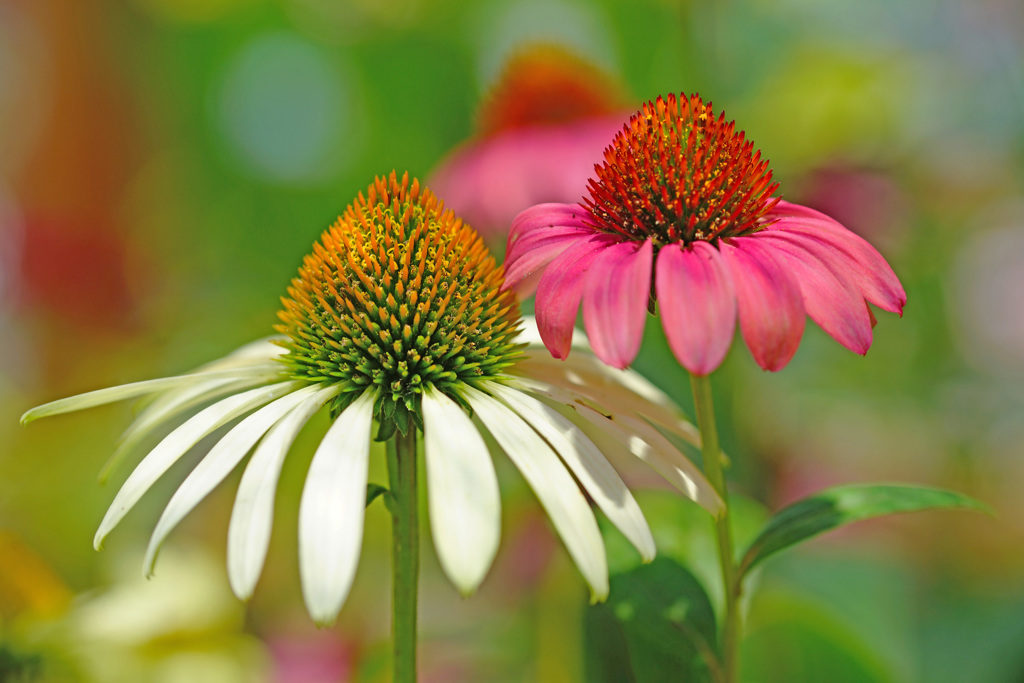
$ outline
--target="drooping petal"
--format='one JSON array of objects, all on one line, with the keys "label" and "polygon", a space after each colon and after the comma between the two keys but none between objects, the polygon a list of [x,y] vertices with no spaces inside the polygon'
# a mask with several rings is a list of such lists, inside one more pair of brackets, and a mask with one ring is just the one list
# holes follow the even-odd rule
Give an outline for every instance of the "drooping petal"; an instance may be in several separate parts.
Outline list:
[{"label": "drooping petal", "polygon": [[799,285],[807,314],[821,326],[823,330],[848,349],[862,355],[866,353],[872,343],[872,327],[863,296],[854,286],[845,273],[834,271],[829,263],[823,261],[812,251],[804,247],[804,240],[785,231],[776,230],[757,233],[750,238],[772,249],[782,260]]},{"label": "drooping petal", "polygon": [[573,354],[565,361],[554,360],[545,352],[528,352],[525,359],[518,363],[515,372],[516,381],[529,390],[568,403],[583,401],[598,406],[606,413],[633,413],[642,415],[697,446],[701,443],[697,430],[667,396],[639,374],[630,370],[619,370],[606,366],[590,354]]},{"label": "drooping petal", "polygon": [[538,434],[514,412],[496,399],[468,386],[464,395],[480,419],[522,474],[534,491],[591,589],[594,600],[604,600],[608,592],[608,572],[602,537],[591,509],[576,483],[558,457]]},{"label": "drooping petal", "polygon": [[788,364],[798,347],[805,324],[805,313],[802,303],[800,288],[776,256],[749,237],[739,237],[721,241],[721,255],[728,268],[737,296],[739,319],[743,336],[757,363],[766,370],[776,371]]},{"label": "drooping petal", "polygon": [[535,305],[538,327],[546,347],[555,358],[564,359],[569,353],[574,325],[586,281],[585,275],[592,262],[604,249],[617,241],[608,235],[595,235],[576,242],[551,262],[540,281],[536,296]]},{"label": "drooping petal", "polygon": [[320,408],[340,391],[340,385],[332,385],[318,390],[293,409],[272,428],[260,443],[246,467],[237,492],[229,525],[227,559],[229,582],[235,595],[244,600],[252,595],[264,564],[272,530],[275,491],[284,461],[290,448],[301,429]]},{"label": "drooping petal", "polygon": [[866,300],[884,310],[901,314],[906,301],[906,295],[901,283],[884,258],[870,243],[827,216],[809,208],[780,201],[779,205],[769,217],[778,219],[769,227],[769,231],[782,231],[800,234],[811,238],[823,247],[814,251],[819,258],[848,273]]},{"label": "drooping petal", "polygon": [[503,401],[531,425],[556,451],[591,498],[610,520],[637,549],[645,562],[653,560],[655,553],[654,540],[643,514],[628,488],[604,456],[587,436],[575,425],[549,406],[523,392],[493,382],[488,385],[489,391]]},{"label": "drooping petal", "polygon": [[500,499],[497,479],[490,453],[476,426],[457,404],[432,386],[423,395],[424,434],[429,513],[434,542],[442,569],[460,592],[464,595],[470,594],[479,586],[490,567],[498,547],[500,535]]},{"label": "drooping petal", "polygon": [[653,260],[653,246],[650,239],[642,243],[622,242],[606,247],[594,260],[585,279],[583,299],[584,322],[594,353],[607,364],[620,369],[625,368],[635,359],[641,344],[649,299]]},{"label": "drooping petal", "polygon": [[681,492],[717,517],[724,509],[724,504],[712,485],[698,468],[653,427],[640,419],[626,415],[606,416],[585,405],[576,404],[571,407],[587,422],[581,423],[585,432],[604,453],[614,449],[624,449],[650,466]]},{"label": "drooping petal", "polygon": [[513,289],[522,300],[531,295],[536,288],[540,275],[545,267],[557,256],[576,241],[588,237],[595,232],[591,229],[555,226],[544,230],[539,230],[523,235],[507,253],[505,259],[506,274],[502,290]]},{"label": "drooping petal", "polygon": [[315,453],[308,472],[300,501],[299,518],[299,562],[302,590],[307,610],[316,623],[326,626],[334,621],[348,594],[354,578],[362,543],[374,392],[367,390],[344,410],[330,427]]},{"label": "drooping petal", "polygon": [[21,417],[21,424],[25,425],[37,419],[99,406],[179,387],[214,378],[236,378],[247,373],[237,370],[221,370],[223,371],[200,372],[137,382],[101,389],[61,399],[32,408]]},{"label": "drooping petal", "polygon": [[158,396],[142,410],[121,436],[113,453],[102,467],[99,476],[99,481],[102,485],[128,455],[158,428],[176,416],[204,403],[246,390],[255,386],[266,384],[273,375],[256,373],[242,379],[222,378],[202,381],[163,393]]},{"label": "drooping petal", "polygon": [[94,538],[94,548],[100,549],[105,538],[124,516],[155,482],[183,455],[203,438],[221,426],[248,412],[298,388],[298,382],[284,382],[254,389],[224,399],[202,410],[173,431],[158,444],[139,464],[121,487],[107,511]]},{"label": "drooping petal", "polygon": [[737,307],[736,297],[729,273],[717,249],[706,242],[696,240],[688,250],[675,245],[664,246],[658,256],[656,283],[658,310],[667,339],[677,359],[690,372],[700,375],[709,374],[720,365],[730,348],[735,330]]},{"label": "drooping petal", "polygon": [[263,436],[289,412],[317,390],[317,386],[309,386],[292,392],[264,406],[245,418],[230,430],[197,465],[181,484],[164,510],[152,534],[144,562],[145,572],[148,577],[152,574],[158,550],[168,535],[187,514],[219,484],[238,464]]}]

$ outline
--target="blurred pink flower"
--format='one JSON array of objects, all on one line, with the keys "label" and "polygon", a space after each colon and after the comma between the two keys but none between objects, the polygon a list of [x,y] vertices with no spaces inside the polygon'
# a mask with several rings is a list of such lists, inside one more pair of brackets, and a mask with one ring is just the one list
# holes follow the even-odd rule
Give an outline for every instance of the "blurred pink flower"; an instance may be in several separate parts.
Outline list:
[{"label": "blurred pink flower", "polygon": [[351,680],[358,654],[358,644],[340,638],[337,633],[326,630],[314,631],[297,625],[287,632],[268,639],[268,645],[273,657],[275,683],[335,683]]},{"label": "blurred pink flower", "polygon": [[620,85],[593,65],[554,45],[537,45],[520,52],[510,62],[478,112],[478,136],[460,146],[439,164],[428,184],[450,207],[486,238],[503,237],[516,214],[536,203],[577,201],[604,148],[622,124],[625,98]]},{"label": "blurred pink flower", "polygon": [[32,310],[45,311],[74,325],[78,331],[115,329],[125,332],[134,331],[137,326],[138,301],[132,287],[129,264],[132,257],[130,246],[125,239],[103,225],[70,218],[50,218],[30,215],[27,219],[20,265],[20,289],[25,307]]},{"label": "blurred pink flower", "polygon": [[885,260],[869,243],[822,213],[770,197],[776,188],[767,163],[748,141],[698,96],[670,96],[645,105],[614,138],[582,204],[543,204],[524,211],[515,220],[508,241],[506,286],[525,296],[537,289],[537,322],[545,345],[555,358],[565,358],[570,349],[573,325],[582,300],[585,326],[597,357],[616,368],[628,367],[638,353],[648,310],[658,302],[667,339],[679,362],[694,374],[708,374],[718,367],[730,347],[738,315],[741,332],[758,365],[774,372],[787,365],[799,345],[807,314],[846,348],[864,355],[870,346],[874,319],[865,301],[891,312],[901,313],[906,299],[903,287]]},{"label": "blurred pink flower", "polygon": [[910,198],[891,175],[881,170],[867,169],[836,162],[813,170],[801,180],[801,196],[807,204],[833,217],[853,232],[880,245],[884,248],[897,250],[904,246],[912,222]]}]

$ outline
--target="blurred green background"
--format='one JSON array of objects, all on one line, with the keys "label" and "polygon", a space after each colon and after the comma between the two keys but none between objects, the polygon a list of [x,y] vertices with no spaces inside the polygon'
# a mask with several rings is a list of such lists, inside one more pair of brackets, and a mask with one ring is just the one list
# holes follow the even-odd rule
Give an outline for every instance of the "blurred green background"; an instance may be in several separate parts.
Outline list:
[{"label": "blurred green background", "polygon": [[[482,0],[0,0],[0,526],[0,681],[386,681],[389,522],[380,503],[369,509],[364,554],[354,589],[336,627],[318,632],[301,609],[295,549],[297,502],[313,436],[297,446],[282,478],[271,557],[253,602],[242,606],[229,593],[222,557],[235,477],[202,504],[171,539],[150,582],[141,580],[142,548],[174,481],[162,482],[97,554],[90,548],[93,533],[121,478],[101,487],[95,477],[131,414],[128,405],[105,408],[20,428],[17,416],[39,402],[103,386],[180,372],[271,332],[279,297],[312,243],[374,175],[397,169],[425,179],[450,149],[473,136],[476,107],[510,53],[535,40],[562,44],[619,78],[636,104],[667,92],[698,91],[739,124],[771,160],[783,196],[829,213],[876,244],[902,279],[909,299],[903,319],[882,313],[867,357],[850,354],[810,324],[795,360],[781,374],[762,373],[738,343],[714,380],[726,450],[734,457],[733,482],[755,516],[830,484],[878,480],[929,483],[968,492],[996,508],[999,517],[936,512],[857,526],[766,564],[749,607],[747,681],[1024,682],[1024,258],[1024,7],[1016,0],[760,0],[599,2]],[[579,681],[594,666],[583,644],[587,593],[522,480],[503,467],[504,537],[496,565],[477,597],[463,601],[441,575],[431,549],[424,552],[421,621],[423,681]],[[637,368],[688,407],[688,381],[651,323]],[[671,531],[687,512],[652,491],[639,499],[655,526]]]}]

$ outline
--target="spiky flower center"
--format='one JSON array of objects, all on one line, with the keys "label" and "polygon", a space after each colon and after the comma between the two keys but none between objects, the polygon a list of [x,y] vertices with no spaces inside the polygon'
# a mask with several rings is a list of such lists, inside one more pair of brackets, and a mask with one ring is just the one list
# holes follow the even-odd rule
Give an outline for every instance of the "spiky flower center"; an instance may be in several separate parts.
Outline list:
[{"label": "spiky flower center", "polygon": [[530,126],[566,123],[615,113],[623,109],[624,96],[618,83],[597,67],[559,46],[541,43],[533,45],[516,54],[508,63],[498,80],[484,100],[478,115],[478,127],[482,135],[489,136],[506,131]]},{"label": "spiky flower center", "polygon": [[670,95],[645,104],[614,138],[589,185],[590,197],[584,200],[596,220],[596,228],[637,240],[653,239],[657,246],[672,242],[714,241],[719,238],[748,234],[763,227],[762,217],[779,201],[770,197],[779,185],[773,183],[769,164],[735,126],[735,122],[726,122],[723,113],[716,118],[710,103],[704,104],[698,95]]},{"label": "spiky flower center", "polygon": [[290,285],[277,329],[289,337],[283,344],[290,352],[282,357],[296,377],[312,382],[340,384],[342,391],[332,408],[338,412],[368,388],[378,393],[376,409],[383,431],[394,426],[406,431],[410,418],[418,423],[422,390],[431,384],[460,402],[459,386],[498,378],[517,359],[518,307],[512,292],[500,292],[504,274],[474,230],[457,218],[431,192],[406,176],[399,180],[393,172],[387,180],[378,178],[322,236]]}]

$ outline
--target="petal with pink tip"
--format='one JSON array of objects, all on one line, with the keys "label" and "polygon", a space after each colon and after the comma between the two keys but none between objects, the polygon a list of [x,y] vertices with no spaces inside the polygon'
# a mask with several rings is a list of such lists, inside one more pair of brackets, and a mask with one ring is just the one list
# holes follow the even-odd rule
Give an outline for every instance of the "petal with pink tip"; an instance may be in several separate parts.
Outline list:
[{"label": "petal with pink tip", "polygon": [[650,239],[641,243],[621,242],[604,249],[594,260],[585,279],[583,302],[584,324],[594,353],[606,364],[623,370],[635,359],[641,345],[649,298],[653,257],[653,246]]},{"label": "petal with pink tip", "polygon": [[800,240],[795,239],[784,231],[763,231],[751,237],[780,257],[797,281],[801,291],[803,303],[808,315],[819,324],[824,331],[848,349],[863,356],[869,349],[872,341],[872,328],[863,296],[852,283],[843,271],[836,271],[826,262],[804,247]]},{"label": "petal with pink tip", "polygon": [[821,246],[817,248],[807,246],[822,260],[830,264],[832,268],[847,272],[866,300],[885,310],[901,314],[906,301],[906,294],[899,280],[889,265],[877,250],[861,237],[825,215],[807,207],[781,202],[768,217],[778,219],[767,230],[798,234],[811,238]]},{"label": "petal with pink tip", "polygon": [[720,241],[720,252],[729,271],[736,293],[740,326],[744,338],[756,362],[765,370],[778,371],[788,364],[798,348],[805,324],[805,315],[799,286],[776,256],[750,237],[738,237]]},{"label": "petal with pink tip", "polygon": [[736,296],[729,273],[717,249],[706,242],[698,241],[686,249],[674,244],[663,247],[658,256],[656,276],[656,289],[659,313],[666,336],[676,358],[686,369],[695,374],[707,375],[718,367],[730,348],[735,329],[737,310]]},{"label": "petal with pink tip", "polygon": [[597,234],[591,237],[576,242],[551,262],[540,281],[535,300],[536,319],[542,340],[554,358],[564,359],[570,351],[573,329],[584,288],[586,272],[599,253],[616,242],[611,236]]},{"label": "petal with pink tip", "polygon": [[594,235],[594,229],[555,226],[525,234],[517,241],[506,255],[505,263],[506,269],[505,279],[502,290],[514,289],[521,298],[525,298],[532,294],[537,285],[538,278],[533,276],[537,275],[559,254],[576,241]]}]

